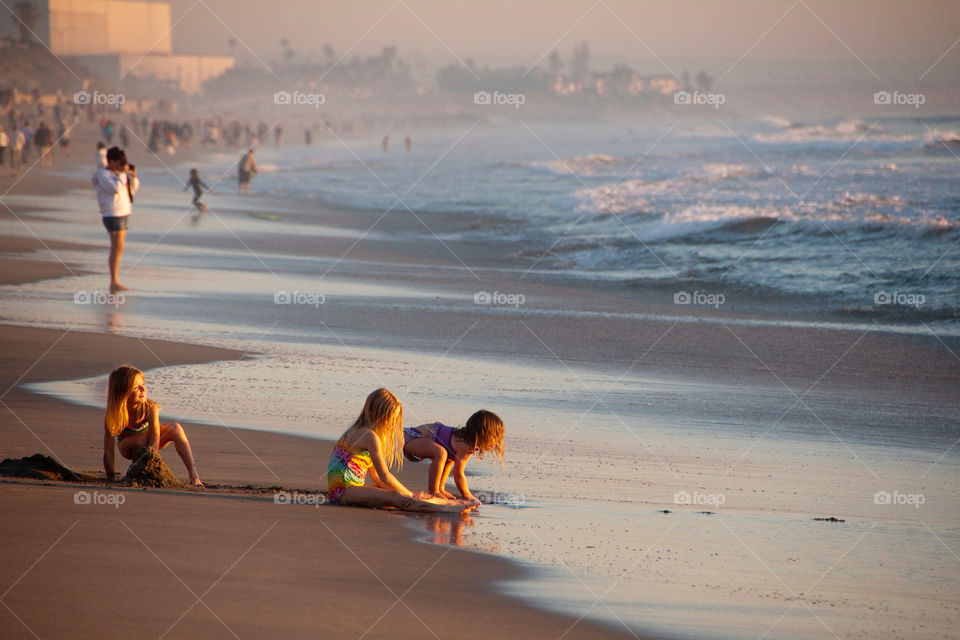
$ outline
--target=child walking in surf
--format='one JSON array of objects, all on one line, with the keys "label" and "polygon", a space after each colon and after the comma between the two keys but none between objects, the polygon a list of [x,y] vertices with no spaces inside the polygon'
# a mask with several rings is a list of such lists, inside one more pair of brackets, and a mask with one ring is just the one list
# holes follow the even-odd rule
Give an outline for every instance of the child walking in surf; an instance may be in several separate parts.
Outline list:
[{"label": "child walking in surf", "polygon": [[198,171],[196,168],[190,170],[190,177],[184,188],[184,192],[192,187],[194,193],[192,201],[192,205],[197,209],[197,213],[193,217],[193,222],[197,222],[201,217],[207,213],[208,209],[208,205],[200,201],[203,191],[212,192],[211,188],[202,181],[199,176]]}]

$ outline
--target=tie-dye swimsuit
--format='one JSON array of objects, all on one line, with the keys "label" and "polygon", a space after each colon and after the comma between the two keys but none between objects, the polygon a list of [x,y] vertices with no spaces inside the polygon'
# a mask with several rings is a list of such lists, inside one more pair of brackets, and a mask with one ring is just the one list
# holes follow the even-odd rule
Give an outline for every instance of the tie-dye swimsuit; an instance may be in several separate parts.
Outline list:
[{"label": "tie-dye swimsuit", "polygon": [[120,431],[116,436],[117,443],[118,442],[122,441],[125,437],[142,433],[148,429],[150,421],[149,417],[143,420],[140,424],[135,427],[126,427]]},{"label": "tie-dye swimsuit", "polygon": [[346,487],[351,486],[363,486],[368,470],[374,465],[367,449],[352,449],[342,444],[337,444],[332,452],[328,467],[328,488],[327,497],[330,504],[338,504]]}]

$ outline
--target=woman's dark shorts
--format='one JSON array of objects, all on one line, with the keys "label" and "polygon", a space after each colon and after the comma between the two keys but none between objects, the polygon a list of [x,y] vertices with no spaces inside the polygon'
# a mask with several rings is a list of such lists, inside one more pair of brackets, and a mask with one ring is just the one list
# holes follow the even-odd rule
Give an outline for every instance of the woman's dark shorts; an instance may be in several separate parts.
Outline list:
[{"label": "woman's dark shorts", "polygon": [[128,226],[128,220],[129,216],[103,216],[102,221],[104,226],[108,232],[127,230]]}]

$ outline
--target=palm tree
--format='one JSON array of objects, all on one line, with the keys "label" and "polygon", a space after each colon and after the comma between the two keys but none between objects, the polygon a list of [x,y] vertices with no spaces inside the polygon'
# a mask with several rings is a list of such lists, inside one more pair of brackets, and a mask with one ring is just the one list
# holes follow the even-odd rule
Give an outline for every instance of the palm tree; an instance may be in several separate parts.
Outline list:
[{"label": "palm tree", "polygon": [[710,74],[703,70],[701,70],[696,77],[696,81],[701,90],[706,93],[710,91],[712,87],[714,80]]},{"label": "palm tree", "polygon": [[335,51],[331,45],[325,43],[323,46],[323,52],[327,66],[331,66],[336,60],[336,55]]},{"label": "palm tree", "polygon": [[578,82],[585,82],[589,71],[589,63],[590,57],[589,46],[587,42],[583,41],[579,47],[574,47],[572,59],[570,64],[571,76]]},{"label": "palm tree", "polygon": [[20,42],[29,44],[35,42],[34,30],[40,17],[40,13],[34,2],[21,1],[14,4],[12,19],[18,28]]},{"label": "palm tree", "polygon": [[549,56],[548,65],[548,71],[552,76],[556,76],[560,71],[562,67],[562,62],[557,50],[552,50]]},{"label": "palm tree", "polygon": [[283,50],[283,56],[288,62],[292,60],[295,55],[295,51],[292,46],[288,38],[284,37],[280,40],[281,47]]}]

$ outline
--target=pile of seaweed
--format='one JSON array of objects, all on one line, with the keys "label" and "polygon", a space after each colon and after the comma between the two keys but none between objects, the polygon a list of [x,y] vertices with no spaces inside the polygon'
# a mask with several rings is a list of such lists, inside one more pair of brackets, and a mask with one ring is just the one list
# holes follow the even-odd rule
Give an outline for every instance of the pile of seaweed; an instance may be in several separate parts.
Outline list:
[{"label": "pile of seaweed", "polygon": [[75,472],[48,456],[37,453],[32,456],[15,459],[4,459],[0,464],[0,476],[15,477],[43,480],[52,480],[70,482],[95,482],[100,480],[96,477],[86,474]]}]

